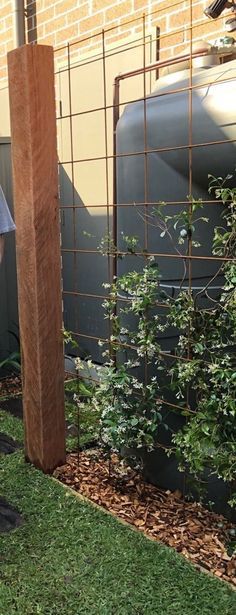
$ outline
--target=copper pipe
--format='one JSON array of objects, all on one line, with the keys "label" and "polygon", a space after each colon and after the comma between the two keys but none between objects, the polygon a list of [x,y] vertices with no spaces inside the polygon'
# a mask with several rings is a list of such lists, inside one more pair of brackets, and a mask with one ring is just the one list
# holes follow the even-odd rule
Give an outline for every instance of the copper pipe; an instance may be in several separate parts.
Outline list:
[{"label": "copper pipe", "polygon": [[[159,351],[159,355],[164,358],[177,360],[182,362],[185,363],[191,363],[193,359],[192,358],[184,357],[173,354],[169,352]],[[77,332],[71,331],[71,334],[76,337],[80,337],[88,339],[95,341],[99,341],[103,342],[104,345],[109,345],[110,341],[108,339],[86,334],[80,333],[82,332]],[[137,346],[120,342],[118,343],[117,341],[116,345],[118,345],[120,349],[125,348],[127,348],[133,350],[137,350]],[[208,366],[212,365],[212,363],[202,360],[201,363]],[[230,371],[234,371],[234,368],[230,368]]]},{"label": "copper pipe", "polygon": [[[63,290],[63,294],[66,295],[78,297],[94,299],[109,300],[109,295],[103,295],[88,293],[81,293],[77,291],[69,291]],[[170,305],[166,304],[156,301],[155,304],[156,307],[162,307],[160,308],[170,309]],[[121,297],[119,297],[116,301],[121,302],[129,303],[133,300],[131,298]]]},{"label": "copper pipe", "polygon": [[[150,206],[155,207],[160,203],[157,201],[154,202],[150,202],[124,203],[109,203],[108,206],[109,208],[118,207],[133,207],[134,209],[143,206]],[[75,208],[80,209],[107,208],[107,204],[88,204],[76,205]],[[191,201],[186,201],[165,201],[164,206],[169,205],[173,206],[180,205],[189,205]],[[219,205],[219,201],[215,200],[201,200],[202,204],[211,205]],[[61,205],[59,208],[63,210],[68,210],[75,207],[72,205]]]},{"label": "copper pipe", "polygon": [[[105,150],[105,154],[106,158],[105,163],[105,168],[106,190],[106,217],[107,235],[110,236],[109,201],[109,179],[108,156],[108,133],[107,110],[107,93],[106,70],[106,61],[105,38],[104,29],[102,32],[102,57],[103,79],[103,88],[104,110],[104,130]],[[111,283],[111,258],[108,253],[107,259],[108,275],[108,279]]]},{"label": "copper pipe", "polygon": [[[181,406],[181,407],[176,404],[171,403],[161,398],[156,398],[152,401],[159,403],[163,404],[163,405],[177,410],[183,412],[183,411],[188,412],[195,414],[195,413],[188,408],[186,406],[186,408]],[[76,381],[79,380],[83,381],[84,380],[84,376],[75,373],[67,370],[66,373],[67,374],[72,376],[72,379]],[[88,381],[95,384],[96,385],[98,384],[98,380],[92,377],[93,376],[86,375],[86,381]],[[138,396],[141,394],[137,391],[136,394]],[[66,383],[68,381],[65,381],[65,385]]]},{"label": "copper pipe", "polygon": [[[157,257],[174,258],[186,260],[190,259],[195,260],[204,260],[215,261],[230,262],[234,262],[235,258],[216,256],[206,256],[190,255],[192,256],[186,255],[174,254],[160,253],[154,252],[150,253],[136,252],[134,254],[118,251],[114,253],[112,252],[112,256],[141,256],[146,258],[152,256]],[[98,250],[74,249],[68,249],[64,248],[60,251],[67,253],[72,253],[77,252],[75,253],[90,254],[99,254]]]},{"label": "copper pipe", "polygon": [[198,52],[194,52],[191,57],[191,54],[185,54],[172,58],[162,61],[158,61],[154,63],[144,66],[146,67],[141,67],[132,71],[128,71],[117,75],[116,80],[118,81],[122,80],[143,74],[143,72],[148,72],[173,65],[175,65],[183,62],[192,59],[209,55],[209,51],[203,50]]},{"label": "copper pipe", "polygon": [[[77,237],[76,228],[76,220],[75,197],[75,187],[74,164],[74,154],[73,133],[73,129],[72,108],[72,95],[71,74],[70,51],[70,47],[68,43],[67,50],[68,76],[68,90],[69,104],[70,118],[69,118],[70,136],[71,170],[72,197],[73,206],[72,210],[73,220],[73,242],[74,248],[76,245],[76,235]],[[73,286],[74,290],[76,289],[77,271],[77,256],[76,251],[74,251],[73,264]],[[75,313],[75,322],[77,316]]]},{"label": "copper pipe", "polygon": [[[119,94],[119,84],[114,83],[113,94],[113,157],[112,155],[113,161],[113,227],[112,234],[113,242],[116,247],[117,243],[117,191],[117,170],[116,165],[117,157],[116,136],[117,126],[119,119],[119,107],[120,103]],[[113,260],[113,279],[117,274],[117,260],[115,257]]]},{"label": "copper pipe", "polygon": [[143,69],[144,67],[143,74],[143,103],[144,137],[144,199],[145,203],[144,207],[145,211],[144,230],[144,248],[147,253],[148,251],[148,228],[146,216],[147,212],[147,208],[146,203],[148,200],[148,169],[147,146],[147,105],[146,82],[146,70],[145,72],[146,64],[146,58],[145,35],[145,14],[143,17]]}]

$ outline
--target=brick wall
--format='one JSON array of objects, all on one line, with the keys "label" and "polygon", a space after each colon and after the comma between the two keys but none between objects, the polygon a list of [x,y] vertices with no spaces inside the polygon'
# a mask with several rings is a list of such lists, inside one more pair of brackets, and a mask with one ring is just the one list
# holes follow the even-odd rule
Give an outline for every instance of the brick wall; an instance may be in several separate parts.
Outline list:
[{"label": "brick wall", "polygon": [[[90,47],[97,44],[98,39],[95,35],[99,33],[104,28],[109,30],[106,35],[106,44],[113,43],[122,39],[127,35],[136,35],[142,27],[142,16],[145,11],[146,17],[146,31],[159,25],[161,32],[161,58],[180,53],[186,48],[190,40],[190,11],[192,10],[193,24],[193,40],[204,38],[213,41],[224,33],[224,22],[228,12],[223,12],[223,18],[211,21],[204,16],[203,10],[211,1],[199,0],[137,0],[27,0],[28,16],[26,20],[26,30],[28,42],[35,42],[52,45],[57,48],[62,47],[68,42],[74,42],[78,40],[80,47]],[[0,0],[0,82],[4,82],[7,76],[6,65],[6,53],[14,46],[13,23],[13,0]],[[62,50],[61,55],[66,52]]]}]

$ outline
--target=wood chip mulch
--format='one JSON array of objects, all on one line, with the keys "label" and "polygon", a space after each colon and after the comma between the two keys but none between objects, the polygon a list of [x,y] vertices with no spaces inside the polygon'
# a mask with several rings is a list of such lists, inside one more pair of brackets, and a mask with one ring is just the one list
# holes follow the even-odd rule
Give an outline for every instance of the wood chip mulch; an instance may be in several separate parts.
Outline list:
[{"label": "wood chip mulch", "polygon": [[109,476],[109,464],[100,451],[92,450],[80,453],[78,466],[78,454],[74,453],[68,455],[66,464],[56,469],[53,475],[65,484],[71,487],[97,504],[107,509],[114,514],[143,532],[148,536],[174,548],[189,560],[220,578],[236,586],[236,557],[227,553],[227,545],[235,539],[235,527],[222,516],[209,511],[196,502],[184,502],[180,492],[163,491],[152,485],[145,483],[137,473],[130,469],[122,469],[115,455],[112,458],[111,472]]},{"label": "wood chip mulch", "polygon": [[21,376],[17,375],[12,375],[14,376],[9,376],[4,378],[0,380],[0,398],[4,397],[8,397],[13,395],[17,395],[21,393],[22,386],[21,383]]}]

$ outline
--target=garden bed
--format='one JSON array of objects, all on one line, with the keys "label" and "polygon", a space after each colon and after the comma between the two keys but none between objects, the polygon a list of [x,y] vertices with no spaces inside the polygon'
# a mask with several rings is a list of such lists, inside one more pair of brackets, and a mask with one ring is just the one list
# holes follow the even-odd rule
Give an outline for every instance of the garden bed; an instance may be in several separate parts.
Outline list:
[{"label": "garden bed", "polygon": [[[78,434],[78,409],[73,400],[73,396],[78,387],[78,381],[66,382],[65,389],[66,398],[67,444],[68,455],[66,465],[56,469],[55,476],[62,482],[138,529],[150,538],[170,546],[183,555],[189,560],[211,572],[218,577],[236,586],[235,558],[232,554],[235,549],[236,534],[234,526],[223,517],[209,511],[196,502],[184,502],[178,490],[173,494],[169,491],[161,490],[154,486],[143,482],[142,477],[131,469],[125,470],[118,463],[116,456],[112,456],[111,468],[99,449],[90,449],[91,444],[96,439],[98,427],[98,416],[84,411],[80,411],[80,425]],[[15,412],[8,408],[8,412],[2,412],[0,417],[6,432],[10,435],[14,432],[18,441],[23,442],[23,428],[22,421],[14,417]],[[89,449],[79,453],[79,468],[78,465],[78,453],[70,452],[77,450],[79,439],[81,448]],[[19,396],[13,399],[8,397],[9,404],[21,401]],[[8,389],[11,382],[7,382]]]},{"label": "garden bed", "polygon": [[68,454],[66,465],[59,467],[53,475],[62,482],[143,532],[149,537],[174,548],[189,560],[236,586],[236,559],[233,553],[236,535],[234,526],[222,516],[209,511],[202,507],[199,503],[183,501],[180,492],[163,491],[154,486],[144,482],[140,476],[131,469],[124,470],[119,464],[117,458],[113,455],[110,464],[99,450],[92,450],[76,454]]},{"label": "garden bed", "polygon": [[16,374],[12,374],[0,379],[0,398],[4,398],[15,395],[21,394],[22,387],[21,376]]},{"label": "garden bed", "polygon": [[[11,396],[22,395],[22,380],[20,374],[12,373],[0,378],[0,399],[7,398]],[[65,382],[71,381],[75,382],[75,380],[69,372],[65,372]]]}]

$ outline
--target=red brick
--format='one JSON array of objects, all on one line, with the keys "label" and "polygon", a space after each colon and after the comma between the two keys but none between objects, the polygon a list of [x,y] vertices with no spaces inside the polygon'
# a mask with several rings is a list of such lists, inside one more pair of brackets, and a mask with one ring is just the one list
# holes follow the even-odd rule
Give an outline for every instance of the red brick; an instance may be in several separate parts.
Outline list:
[{"label": "red brick", "polygon": [[[198,38],[200,39],[203,38],[207,40],[214,38],[219,38],[217,37],[222,36],[222,32],[224,32],[224,25],[223,18],[219,20],[211,20],[213,21],[208,20],[205,22],[201,22],[198,24],[193,24],[192,35],[193,39]],[[191,31],[187,26],[186,31],[186,40],[190,40],[191,36]]]},{"label": "red brick", "polygon": [[56,16],[60,14],[65,13],[73,9],[76,9],[77,7],[77,0],[62,0],[62,1],[56,4],[55,5],[55,14]]},{"label": "red brick", "polygon": [[54,19],[49,22],[45,24],[45,35],[55,32],[60,29],[66,26],[67,22],[66,21],[66,16],[62,16],[55,19]]},{"label": "red brick", "polygon": [[120,18],[131,13],[132,11],[132,4],[131,0],[126,0],[121,3],[115,5],[109,9],[106,10],[105,15],[105,19],[106,23],[110,23],[112,21]]},{"label": "red brick", "polygon": [[184,43],[185,38],[184,37],[184,31],[180,31],[182,32],[175,32],[171,33],[171,32],[162,36],[160,42],[161,49],[168,49],[179,43]]},{"label": "red brick", "polygon": [[[111,45],[115,43],[120,41],[124,41],[124,34],[123,30],[121,33],[114,34],[114,30],[111,34],[112,35],[107,35],[106,40],[108,45],[111,44]],[[130,28],[129,30],[127,25],[126,35],[127,37],[131,37],[132,31]]]},{"label": "red brick", "polygon": [[90,32],[96,28],[103,25],[104,21],[104,17],[102,13],[97,13],[97,14],[81,21],[79,25],[80,33],[83,33]]},{"label": "red brick", "polygon": [[71,41],[71,39],[76,38],[78,35],[78,26],[79,25],[75,24],[56,32],[56,45],[61,44],[59,43],[64,42]]},{"label": "red brick", "polygon": [[6,79],[7,75],[7,71],[5,67],[3,68],[0,67],[0,80],[2,80]]},{"label": "red brick", "polygon": [[1,9],[0,15],[1,19],[10,15],[11,13],[12,15],[12,2],[7,2]]},{"label": "red brick", "polygon": [[143,9],[142,13],[143,12],[148,12],[148,4],[147,0],[134,0],[134,9],[135,11],[139,9]]},{"label": "red brick", "polygon": [[173,56],[177,56],[185,54],[189,52],[189,50],[186,46],[186,44],[179,44],[181,45],[176,45],[172,50]]},{"label": "red brick", "polygon": [[37,14],[37,18],[36,19],[38,24],[46,22],[50,20],[52,24],[54,21],[54,8],[53,6],[49,8],[48,8]]},{"label": "red brick", "polygon": [[181,11],[174,13],[169,16],[168,22],[169,28],[170,31],[180,27],[184,28],[185,26],[186,25],[190,23],[190,14],[189,10],[183,10],[185,11]]},{"label": "red brick", "polygon": [[176,11],[178,12],[179,11],[183,10],[186,6],[186,2],[183,0],[164,0],[160,2],[159,0],[153,1],[151,5],[151,14],[157,18],[161,16],[167,16]]},{"label": "red brick", "polygon": [[9,40],[6,44],[6,53],[10,51],[14,48],[14,43],[12,39],[10,42]]},{"label": "red brick", "polygon": [[67,23],[70,24],[77,23],[82,19],[88,16],[89,14],[89,4],[87,3],[81,7],[71,11],[68,13],[67,14]]},{"label": "red brick", "polygon": [[13,27],[13,19],[12,14],[8,16],[5,20],[5,29],[7,29]]},{"label": "red brick", "polygon": [[152,19],[151,25],[153,26],[151,27],[159,27],[162,35],[167,31],[167,16],[157,16],[155,15]]},{"label": "red brick", "polygon": [[142,30],[143,24],[143,15],[142,11],[137,11],[135,14],[135,19],[134,17],[130,15],[126,15],[126,16],[119,20],[119,31],[123,31],[127,29],[131,30],[131,31],[135,29]]},{"label": "red brick", "polygon": [[38,42],[40,42],[40,44],[50,45],[54,47],[56,42],[55,37],[55,33],[51,33],[53,34],[48,34],[47,36],[43,36],[40,40],[38,38]]},{"label": "red brick", "polygon": [[114,5],[114,0],[93,0],[92,3],[92,14],[97,11],[101,10],[110,6]]}]

